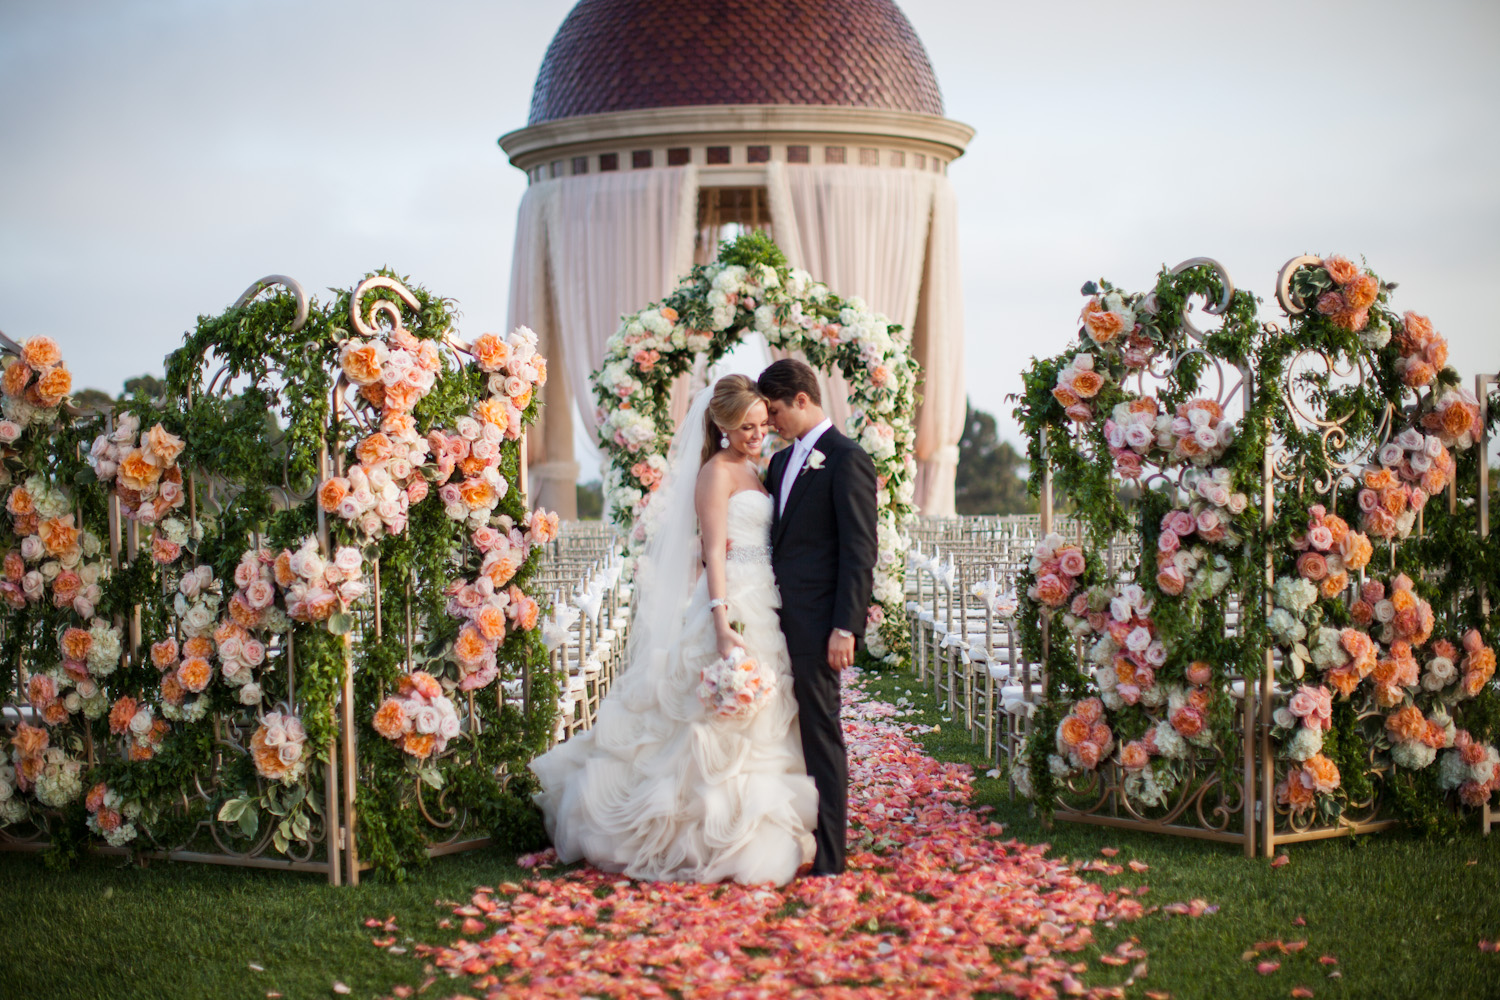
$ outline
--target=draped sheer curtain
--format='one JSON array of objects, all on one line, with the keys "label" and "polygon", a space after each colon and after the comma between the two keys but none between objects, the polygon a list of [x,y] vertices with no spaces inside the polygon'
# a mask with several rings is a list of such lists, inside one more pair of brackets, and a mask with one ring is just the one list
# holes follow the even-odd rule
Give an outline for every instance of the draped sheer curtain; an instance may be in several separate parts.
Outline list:
[{"label": "draped sheer curtain", "polygon": [[695,235],[698,183],[696,167],[691,166],[577,176],[539,182],[528,188],[519,211],[509,310],[509,326],[528,325],[539,334],[543,354],[549,358],[551,377],[545,390],[543,414],[528,443],[533,502],[572,516],[576,511],[574,487],[579,468],[573,457],[573,419],[579,419],[591,440],[596,426],[589,375],[603,357],[607,339],[618,329],[620,317],[668,294],[691,267]]},{"label": "draped sheer curtain", "polygon": [[[963,329],[956,204],[946,176],[919,171],[841,166],[799,166],[772,162],[767,176],[773,235],[793,265],[802,267],[843,297],[861,296],[870,306],[913,333],[913,353],[923,369],[922,402],[916,415],[917,505],[925,514],[952,514],[954,509],[954,477],[964,417]],[[848,388],[840,375],[824,379],[825,408],[840,427],[848,416]]]}]

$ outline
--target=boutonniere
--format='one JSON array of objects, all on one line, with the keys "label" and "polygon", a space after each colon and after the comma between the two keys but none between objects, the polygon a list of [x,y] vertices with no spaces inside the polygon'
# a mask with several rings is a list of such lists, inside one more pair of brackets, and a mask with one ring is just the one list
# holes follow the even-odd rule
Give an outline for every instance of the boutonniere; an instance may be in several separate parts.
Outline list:
[{"label": "boutonniere", "polygon": [[814,448],[810,452],[807,459],[807,467],[812,470],[818,470],[822,468],[824,464],[825,458],[824,454],[820,451]]}]

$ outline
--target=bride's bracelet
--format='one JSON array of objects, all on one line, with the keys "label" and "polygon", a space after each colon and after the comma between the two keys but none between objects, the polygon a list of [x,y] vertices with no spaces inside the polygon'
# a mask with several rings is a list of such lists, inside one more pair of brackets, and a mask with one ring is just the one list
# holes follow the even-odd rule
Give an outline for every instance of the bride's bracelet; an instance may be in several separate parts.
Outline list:
[{"label": "bride's bracelet", "polygon": [[713,610],[719,607],[723,607],[727,609],[730,603],[725,599],[713,599],[708,602],[708,610],[712,613]]}]

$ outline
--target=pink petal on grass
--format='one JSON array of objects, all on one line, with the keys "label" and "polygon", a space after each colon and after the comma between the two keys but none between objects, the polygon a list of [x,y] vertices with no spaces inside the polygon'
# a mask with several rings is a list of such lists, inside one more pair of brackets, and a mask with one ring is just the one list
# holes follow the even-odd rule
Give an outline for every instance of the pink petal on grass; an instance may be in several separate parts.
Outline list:
[{"label": "pink petal on grass", "polygon": [[1309,988],[1299,984],[1290,991],[1290,996],[1299,1000],[1307,1000],[1314,997],[1313,991]]},{"label": "pink petal on grass", "polygon": [[1112,858],[1118,855],[1120,849],[1113,847],[1102,847],[1099,852],[1103,856]]},{"label": "pink petal on grass", "polygon": [[1289,855],[1284,853],[1277,856],[1271,861],[1270,866],[1272,868],[1279,868],[1289,864],[1290,860]]},{"label": "pink petal on grass", "polygon": [[1338,965],[1338,960],[1334,955],[1328,954],[1324,954],[1319,959],[1320,964],[1327,965]]},{"label": "pink petal on grass", "polygon": [[1279,961],[1268,960],[1260,962],[1256,966],[1256,971],[1262,975],[1269,975],[1277,971],[1282,966]]},{"label": "pink petal on grass", "polygon": [[1141,873],[1147,871],[1150,867],[1147,863],[1137,860],[1132,860],[1128,863],[1128,867],[1133,871],[1137,873]]},{"label": "pink petal on grass", "polygon": [[1307,922],[1304,916],[1299,915],[1292,920],[1292,924],[1299,927],[1306,926]]}]

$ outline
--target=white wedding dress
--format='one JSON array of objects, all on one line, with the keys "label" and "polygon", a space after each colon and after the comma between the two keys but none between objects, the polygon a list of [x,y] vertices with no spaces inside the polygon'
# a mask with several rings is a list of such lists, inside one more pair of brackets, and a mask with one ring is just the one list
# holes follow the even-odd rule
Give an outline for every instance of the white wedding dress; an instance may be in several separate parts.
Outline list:
[{"label": "white wedding dress", "polygon": [[[636,649],[601,706],[594,726],[532,761],[543,788],[535,797],[561,861],[584,859],[601,869],[645,880],[713,882],[728,878],[747,884],[789,882],[802,862],[812,860],[818,792],[805,772],[788,656],[777,613],[779,603],[768,548],[773,499],[757,490],[745,490],[730,496],[727,512],[729,551],[725,569],[729,620],[744,623],[743,638],[751,656],[770,665],[778,682],[772,699],[751,719],[725,721],[709,715],[697,695],[700,668],[719,657],[704,575],[700,575],[689,599],[677,642],[650,663],[637,663]],[[664,525],[663,530],[692,530],[690,525]],[[637,578],[638,591],[651,581]]]}]

